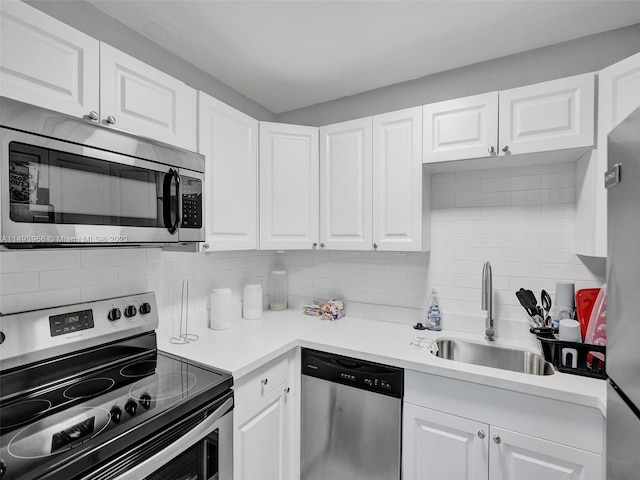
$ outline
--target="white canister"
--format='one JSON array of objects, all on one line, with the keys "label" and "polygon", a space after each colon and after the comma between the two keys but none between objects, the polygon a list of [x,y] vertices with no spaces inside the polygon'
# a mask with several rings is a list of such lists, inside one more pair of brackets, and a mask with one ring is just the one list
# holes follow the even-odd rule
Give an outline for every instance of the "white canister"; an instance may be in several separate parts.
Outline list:
[{"label": "white canister", "polygon": [[282,270],[275,270],[271,272],[269,290],[269,308],[276,311],[287,309],[288,297],[288,279],[286,271]]},{"label": "white canister", "polygon": [[250,284],[245,284],[243,292],[243,318],[252,320],[253,319],[260,319],[262,316],[262,285],[259,283],[254,283]]},{"label": "white canister", "polygon": [[231,328],[232,324],[231,319],[231,307],[232,297],[230,288],[218,288],[211,291],[209,302],[209,328],[216,330],[222,330]]},{"label": "white canister", "polygon": [[555,301],[554,305],[558,307],[563,307],[573,311],[575,307],[575,288],[574,283],[568,282],[557,282],[556,284]]}]

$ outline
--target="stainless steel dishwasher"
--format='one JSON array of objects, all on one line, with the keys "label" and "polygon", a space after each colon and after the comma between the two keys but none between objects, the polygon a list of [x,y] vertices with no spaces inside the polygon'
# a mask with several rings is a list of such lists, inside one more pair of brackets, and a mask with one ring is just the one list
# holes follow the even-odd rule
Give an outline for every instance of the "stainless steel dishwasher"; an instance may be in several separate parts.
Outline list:
[{"label": "stainless steel dishwasher", "polygon": [[401,465],[401,422],[403,387],[403,373],[402,369],[303,348],[301,359],[302,384],[301,463],[301,480],[399,480]]}]

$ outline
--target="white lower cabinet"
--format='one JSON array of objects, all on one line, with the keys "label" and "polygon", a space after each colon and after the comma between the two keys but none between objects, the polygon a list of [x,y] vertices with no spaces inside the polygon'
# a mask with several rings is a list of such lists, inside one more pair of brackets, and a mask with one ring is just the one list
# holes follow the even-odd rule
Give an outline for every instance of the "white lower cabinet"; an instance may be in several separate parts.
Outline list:
[{"label": "white lower cabinet", "polygon": [[551,480],[602,480],[602,456],[589,452],[546,440],[491,426],[490,431],[491,438],[489,452],[489,480],[534,480],[538,479]]},{"label": "white lower cabinet", "polygon": [[487,480],[489,456],[488,426],[482,423],[406,403],[403,410],[403,479]]},{"label": "white lower cabinet", "polygon": [[405,370],[405,400],[403,412],[403,480],[604,480],[604,419],[599,410],[569,403]]},{"label": "white lower cabinet", "polygon": [[234,441],[237,452],[233,478],[249,480],[266,478],[276,480],[283,480],[291,478],[287,463],[289,459],[288,454],[290,438],[287,431],[290,424],[288,418],[288,401],[286,389],[290,388],[286,382],[260,400],[236,416]]},{"label": "white lower cabinet", "polygon": [[274,360],[247,376],[240,379],[234,387],[235,393],[234,420],[234,480],[295,480],[299,471],[299,434],[294,420],[299,413],[294,354],[290,353]]}]

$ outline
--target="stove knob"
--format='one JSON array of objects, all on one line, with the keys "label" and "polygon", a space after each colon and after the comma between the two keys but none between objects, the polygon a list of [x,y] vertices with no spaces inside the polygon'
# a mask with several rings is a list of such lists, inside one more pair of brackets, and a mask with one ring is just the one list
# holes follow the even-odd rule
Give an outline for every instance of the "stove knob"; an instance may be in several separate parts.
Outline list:
[{"label": "stove knob", "polygon": [[150,304],[145,302],[146,303],[141,304],[139,308],[139,312],[142,314],[147,314],[151,312],[151,308]]},{"label": "stove knob", "polygon": [[127,413],[132,416],[134,416],[136,412],[137,408],[137,404],[134,400],[130,399],[126,403],[124,408]]},{"label": "stove knob", "polygon": [[151,405],[151,396],[147,393],[143,393],[139,401],[139,404],[146,409],[149,409]]},{"label": "stove knob", "polygon": [[109,311],[107,316],[109,321],[115,321],[121,318],[121,312],[119,308],[114,308]]},{"label": "stove knob", "polygon": [[113,406],[110,411],[111,419],[112,419],[114,423],[119,424],[121,420],[122,414],[122,410],[121,408],[117,406]]},{"label": "stove knob", "polygon": [[4,476],[4,475],[6,471],[6,465],[4,461],[5,460],[0,460],[0,477]]},{"label": "stove knob", "polygon": [[131,305],[126,307],[124,313],[125,317],[132,317],[136,315],[137,311],[135,306]]},{"label": "stove knob", "polygon": [[1,331],[0,332],[0,344],[4,343],[4,342],[6,338],[5,334]]}]

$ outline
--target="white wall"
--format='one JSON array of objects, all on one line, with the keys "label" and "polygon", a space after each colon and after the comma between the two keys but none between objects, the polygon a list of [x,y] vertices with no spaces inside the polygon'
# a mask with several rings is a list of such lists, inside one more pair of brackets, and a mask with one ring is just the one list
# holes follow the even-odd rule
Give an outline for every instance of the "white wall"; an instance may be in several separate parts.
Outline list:
[{"label": "white wall", "polygon": [[[380,316],[392,321],[411,323],[423,318],[431,287],[438,289],[445,322],[455,320],[455,329],[469,331],[482,331],[480,298],[482,264],[488,260],[492,262],[494,295],[494,315],[501,323],[497,330],[499,334],[516,329],[525,331],[526,316],[515,295],[518,288],[532,289],[539,300],[543,287],[553,296],[556,281],[574,281],[577,288],[602,285],[604,272],[592,272],[574,255],[576,162],[432,174],[432,252],[403,254],[370,252],[288,252],[278,256],[278,262],[288,270],[290,275],[290,293],[294,298],[294,305],[312,298],[326,299],[336,297],[344,299],[352,315]],[[385,306],[408,307],[400,311],[392,311]]]},{"label": "white wall", "polygon": [[640,51],[640,24],[622,28],[570,41],[434,74],[397,84],[276,115],[276,122],[320,126],[444,100],[493,91],[507,89],[599,70]]},{"label": "white wall", "polygon": [[275,263],[275,254],[271,252],[221,252],[212,254],[169,252],[156,248],[137,248],[118,247],[102,248],[0,251],[0,312],[4,314],[151,291],[155,291],[159,306],[168,314],[174,313],[181,302],[182,281],[188,279],[190,306],[196,310],[205,308],[206,299],[212,288],[228,287],[232,289],[235,310],[239,315],[242,289],[246,280],[259,280],[264,282],[263,294],[267,293],[268,275]]}]

